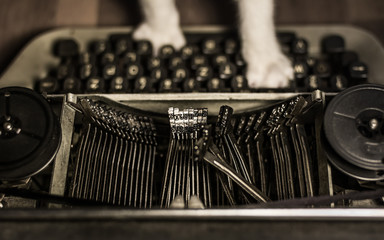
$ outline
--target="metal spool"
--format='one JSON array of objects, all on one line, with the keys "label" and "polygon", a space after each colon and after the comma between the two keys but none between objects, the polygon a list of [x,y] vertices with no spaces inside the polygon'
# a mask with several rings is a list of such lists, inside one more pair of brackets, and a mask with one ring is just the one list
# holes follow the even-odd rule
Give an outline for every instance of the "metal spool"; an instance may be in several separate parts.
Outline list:
[{"label": "metal spool", "polygon": [[384,179],[384,85],[365,84],[350,88],[342,92],[332,99],[326,110],[324,121],[324,129],[326,140],[329,142],[324,141],[325,148],[329,159],[334,166],[348,175],[362,180],[375,181]]},{"label": "metal spool", "polygon": [[0,89],[0,180],[6,181],[23,180],[39,172],[47,166],[53,159],[60,145],[61,139],[61,132],[59,122],[45,98],[33,91],[29,89],[17,87],[6,88]]}]

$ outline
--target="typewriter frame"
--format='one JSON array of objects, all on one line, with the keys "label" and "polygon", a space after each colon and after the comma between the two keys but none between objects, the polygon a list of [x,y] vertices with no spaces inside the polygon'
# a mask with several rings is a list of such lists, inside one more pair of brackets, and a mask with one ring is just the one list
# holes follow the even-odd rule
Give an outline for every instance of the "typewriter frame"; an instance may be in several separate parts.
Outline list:
[{"label": "typewriter frame", "polygon": [[[226,220],[230,221],[243,220],[269,220],[273,221],[296,220],[335,221],[339,220],[356,221],[384,221],[384,209],[368,208],[361,209],[353,208],[344,209],[328,208],[313,209],[309,208],[283,209],[222,209],[186,210],[153,209],[149,210],[115,209],[114,208],[57,209],[58,205],[51,205],[52,209],[4,209],[0,215],[0,221],[31,220],[155,220]],[[15,85],[32,88],[34,79],[44,77],[47,69],[58,64],[59,59],[54,58],[51,54],[51,47],[49,43],[60,37],[73,37],[79,41],[80,49],[84,49],[86,41],[97,38],[105,38],[112,33],[130,32],[133,28],[127,27],[117,27],[115,28],[70,28],[54,30],[37,37],[18,55],[0,79],[0,87],[11,86]],[[252,93],[248,94],[238,93],[183,93],[181,94],[95,94],[91,97],[102,97],[134,107],[146,106],[146,108],[150,108],[147,104],[157,102],[160,107],[155,109],[164,109],[179,102],[181,95],[185,100],[192,101],[196,104],[204,103],[205,107],[219,109],[218,104],[229,104],[236,110],[240,111],[291,98],[299,95],[310,93]],[[330,25],[332,26],[284,26],[277,30],[293,30],[299,35],[308,39],[310,43],[310,53],[319,53],[319,38],[325,34],[337,33],[345,36],[348,48],[355,50],[370,67],[369,78],[372,83],[383,83],[384,49],[375,37],[363,30],[348,26]],[[62,143],[53,165],[53,174],[51,183],[50,194],[64,195],[66,171],[68,164],[75,114],[76,110],[71,107],[71,103],[76,103],[77,99],[88,95],[68,95],[50,95],[46,97],[51,100],[62,102],[61,113],[61,126],[63,130]],[[224,27],[213,26],[205,27],[196,26],[183,28],[187,32],[221,32],[229,30]],[[176,107],[190,106],[183,102],[176,105]],[[333,93],[324,93],[324,96],[333,96]],[[210,110],[211,115],[216,113]],[[37,57],[40,61],[34,61]],[[22,72],[18,69],[26,69]]]}]

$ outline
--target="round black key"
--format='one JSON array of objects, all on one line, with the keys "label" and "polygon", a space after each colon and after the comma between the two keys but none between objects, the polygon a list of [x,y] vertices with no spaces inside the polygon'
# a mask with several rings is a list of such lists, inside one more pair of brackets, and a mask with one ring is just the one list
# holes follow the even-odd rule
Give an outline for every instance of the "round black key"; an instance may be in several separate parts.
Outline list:
[{"label": "round black key", "polygon": [[180,55],[183,60],[187,60],[189,59],[196,53],[195,48],[195,47],[191,45],[187,45],[183,47],[182,47],[180,51]]},{"label": "round black key", "polygon": [[151,73],[151,80],[155,83],[159,82],[161,80],[166,78],[167,76],[167,70],[163,67],[159,67],[157,68],[152,70]]},{"label": "round black key", "polygon": [[136,63],[140,62],[140,57],[136,52],[132,51],[129,51],[125,53],[123,57],[123,63],[126,64]]},{"label": "round black key", "polygon": [[345,51],[345,42],[344,38],[339,35],[330,35],[323,38],[321,44],[322,48],[322,52],[326,54],[334,54],[341,53]]},{"label": "round black key", "polygon": [[341,66],[344,67],[348,67],[351,63],[356,62],[359,60],[358,54],[356,52],[350,51],[345,51],[341,56]]},{"label": "round black key", "polygon": [[57,69],[57,79],[63,79],[67,77],[74,76],[75,72],[75,68],[74,65],[70,64],[60,64]]},{"label": "round black key", "polygon": [[219,92],[224,90],[225,86],[225,85],[224,81],[218,78],[211,78],[207,83],[207,88],[209,92]]},{"label": "round black key", "polygon": [[57,79],[53,77],[48,76],[39,81],[38,86],[38,91],[41,93],[45,92],[49,94],[55,93],[58,92],[59,88],[59,83]]},{"label": "round black key", "polygon": [[302,61],[296,61],[293,66],[294,74],[295,79],[303,79],[307,77],[309,69],[306,63]]},{"label": "round black key", "polygon": [[137,54],[141,56],[145,56],[148,57],[152,55],[153,49],[151,42],[147,40],[140,40],[139,42],[138,40],[136,44]]},{"label": "round black key", "polygon": [[331,67],[329,63],[324,61],[318,61],[315,65],[313,69],[314,74],[321,78],[328,78],[330,77],[332,72]]},{"label": "round black key", "polygon": [[148,77],[142,76],[138,78],[137,78],[134,83],[134,92],[138,93],[141,92],[154,92],[154,90],[152,84],[152,83]]},{"label": "round black key", "polygon": [[120,39],[116,41],[114,48],[115,48],[115,52],[117,55],[121,55],[122,54],[128,50],[132,48],[132,42],[127,39]]},{"label": "round black key", "polygon": [[79,64],[83,65],[84,64],[96,64],[96,59],[95,55],[89,52],[84,52],[79,55]]},{"label": "round black key", "polygon": [[226,64],[222,64],[219,68],[219,75],[220,79],[226,80],[230,79],[237,74],[236,73],[237,70],[234,64],[230,63],[224,63]]},{"label": "round black key", "polygon": [[366,64],[362,62],[357,61],[352,63],[349,66],[349,75],[355,82],[356,83],[360,83],[366,81],[368,77],[368,68]]},{"label": "round black key", "polygon": [[293,32],[278,32],[277,34],[277,38],[280,44],[289,45],[293,44],[292,43],[296,38],[296,34]]},{"label": "round black key", "polygon": [[240,53],[237,53],[235,56],[235,64],[238,68],[242,68],[245,67],[246,63],[243,57]]},{"label": "round black key", "polygon": [[111,80],[110,85],[109,92],[112,93],[123,93],[128,92],[129,88],[129,84],[128,80],[120,76],[116,76]]},{"label": "round black key", "polygon": [[140,64],[132,63],[128,65],[126,69],[126,76],[128,80],[136,79],[141,76],[142,76],[143,70]]},{"label": "round black key", "polygon": [[159,92],[171,92],[175,91],[175,84],[171,79],[167,78],[167,79],[162,80],[159,85]]},{"label": "round black key", "polygon": [[227,55],[223,54],[218,54],[213,57],[213,64],[215,67],[219,67],[220,65],[229,63],[229,57]]},{"label": "round black key", "polygon": [[211,67],[207,65],[203,65],[199,67],[198,67],[196,71],[196,80],[200,82],[204,82],[209,80],[213,75],[213,71]]},{"label": "round black key", "polygon": [[233,78],[232,77],[231,83],[231,87],[234,92],[240,92],[248,89],[248,83],[247,79],[243,76],[242,75],[238,75]]},{"label": "round black key", "polygon": [[291,53],[294,55],[306,55],[308,52],[308,43],[305,39],[301,38],[296,38],[292,43],[291,49]]},{"label": "round black key", "polygon": [[91,64],[87,64],[80,66],[79,73],[80,80],[81,79],[86,79],[92,76],[96,76],[97,74],[97,69],[95,65]]},{"label": "round black key", "polygon": [[203,55],[196,55],[192,57],[191,63],[191,67],[194,71],[195,70],[199,67],[203,65],[207,65],[208,63],[207,57]]},{"label": "round black key", "polygon": [[319,76],[315,75],[311,74],[313,75],[309,75],[305,80],[305,85],[306,89],[310,91],[318,89],[320,89],[320,87],[321,81]]},{"label": "round black key", "polygon": [[186,92],[199,92],[201,87],[200,84],[201,83],[195,80],[197,79],[193,78],[190,78],[186,80],[183,83],[183,91]]},{"label": "round black key", "polygon": [[73,77],[69,77],[65,79],[63,83],[63,88],[62,88],[64,93],[73,93],[77,94],[82,92],[82,88],[80,79]]},{"label": "round black key", "polygon": [[224,53],[228,55],[232,55],[236,53],[237,53],[238,49],[238,45],[237,40],[229,38],[231,39],[226,39],[224,43]]},{"label": "round black key", "polygon": [[57,41],[54,46],[54,54],[57,56],[62,58],[73,57],[77,55],[79,51],[79,47],[77,42],[75,40],[71,39],[63,39],[58,41]]},{"label": "round black key", "polygon": [[180,83],[184,81],[189,78],[189,71],[184,67],[179,67],[175,68],[172,74],[172,80],[176,83]]},{"label": "round black key", "polygon": [[133,47],[132,41],[130,35],[128,34],[114,34],[110,36],[109,39],[112,44],[113,49],[116,54],[119,55],[120,55],[125,52],[132,49]]},{"label": "round black key", "polygon": [[159,52],[158,56],[162,59],[168,59],[172,57],[175,53],[175,50],[173,46],[171,45],[166,45],[162,46],[159,50]]},{"label": "round black key", "polygon": [[101,93],[105,92],[105,82],[102,78],[98,77],[92,77],[88,79],[86,83],[86,90],[85,88],[86,93]]},{"label": "round black key", "polygon": [[280,44],[282,52],[287,54],[291,53],[292,42],[296,39],[296,34],[293,32],[278,32],[277,35],[278,40]]},{"label": "round black key", "polygon": [[118,69],[116,64],[110,63],[108,64],[106,64],[103,68],[102,75],[103,73],[103,78],[105,79],[109,79],[118,74]]},{"label": "round black key", "polygon": [[160,68],[162,65],[162,60],[158,57],[150,57],[147,62],[147,69],[150,71],[154,69]]},{"label": "round black key", "polygon": [[116,61],[116,57],[114,53],[112,52],[105,52],[101,54],[101,58],[100,61],[101,65],[105,65],[111,63],[115,63]]},{"label": "round black key", "polygon": [[170,58],[169,63],[169,68],[173,70],[179,67],[183,67],[184,66],[184,62],[182,58],[178,56],[174,56]]},{"label": "round black key", "polygon": [[92,41],[90,48],[91,52],[95,54],[96,55],[98,55],[106,51],[110,50],[110,47],[107,41],[103,40],[97,40],[93,42]]},{"label": "round black key", "polygon": [[340,74],[332,77],[330,81],[330,86],[332,91],[341,91],[345,90],[348,86],[348,80],[344,75],[340,75]]},{"label": "round black key", "polygon": [[218,54],[220,51],[219,42],[214,39],[207,39],[202,42],[202,52],[207,55],[209,55]]},{"label": "round black key", "polygon": [[314,68],[317,62],[317,60],[313,57],[307,57],[305,60],[306,63],[309,68]]}]

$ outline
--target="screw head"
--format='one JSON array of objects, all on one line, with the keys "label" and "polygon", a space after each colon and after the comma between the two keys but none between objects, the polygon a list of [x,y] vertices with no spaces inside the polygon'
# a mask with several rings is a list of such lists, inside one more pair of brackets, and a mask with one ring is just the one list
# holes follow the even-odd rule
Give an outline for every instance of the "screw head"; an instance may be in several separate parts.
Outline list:
[{"label": "screw head", "polygon": [[371,119],[369,122],[369,126],[371,130],[377,130],[378,126],[379,128],[379,123],[377,119],[375,118]]},{"label": "screw head", "polygon": [[12,123],[8,122],[6,122],[3,124],[3,128],[4,130],[9,132],[13,130],[13,126]]}]

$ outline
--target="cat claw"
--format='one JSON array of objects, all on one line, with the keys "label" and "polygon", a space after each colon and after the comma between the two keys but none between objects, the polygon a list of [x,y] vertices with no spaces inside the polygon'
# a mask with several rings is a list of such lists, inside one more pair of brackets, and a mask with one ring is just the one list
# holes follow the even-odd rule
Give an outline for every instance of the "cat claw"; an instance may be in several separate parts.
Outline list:
[{"label": "cat claw", "polygon": [[158,54],[160,48],[165,45],[172,45],[177,51],[184,46],[186,42],[185,38],[181,30],[178,26],[174,27],[170,27],[162,29],[155,29],[150,26],[146,23],[142,23],[133,33],[133,40],[148,40],[152,43],[154,56]]}]

